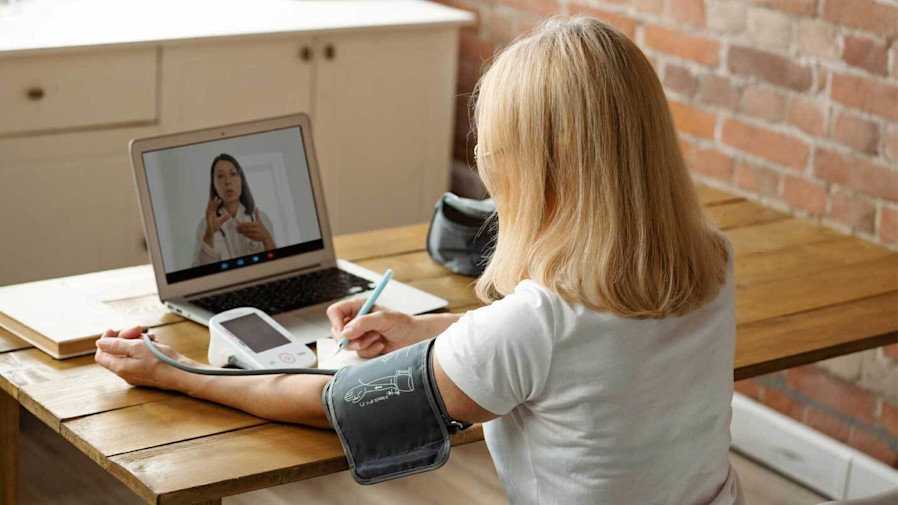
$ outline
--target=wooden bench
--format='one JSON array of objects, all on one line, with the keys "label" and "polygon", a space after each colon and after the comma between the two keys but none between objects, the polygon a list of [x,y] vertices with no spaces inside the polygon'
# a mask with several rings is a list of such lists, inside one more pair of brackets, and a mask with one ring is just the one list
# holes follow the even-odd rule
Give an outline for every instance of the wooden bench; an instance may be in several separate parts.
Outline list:
[{"label": "wooden bench", "polygon": [[[334,432],[269,422],[229,408],[164,391],[133,387],[95,364],[91,355],[59,362],[0,329],[0,401],[0,503],[14,503],[17,478],[18,407],[22,405],[149,503],[219,503],[222,497],[344,470],[348,467]],[[738,380],[894,342],[898,333],[898,253],[771,210],[732,195],[701,187],[702,199],[710,214],[735,245],[738,330],[734,376]],[[379,272],[392,267],[397,279],[450,300],[448,311],[460,312],[478,307],[469,278],[452,275],[429,259],[423,248],[427,224],[336,237],[337,255]],[[208,339],[206,328],[167,313],[154,296],[114,302],[144,324],[150,322],[159,338],[193,358],[204,361]],[[482,432],[478,426],[453,438],[457,445],[482,439]]]}]

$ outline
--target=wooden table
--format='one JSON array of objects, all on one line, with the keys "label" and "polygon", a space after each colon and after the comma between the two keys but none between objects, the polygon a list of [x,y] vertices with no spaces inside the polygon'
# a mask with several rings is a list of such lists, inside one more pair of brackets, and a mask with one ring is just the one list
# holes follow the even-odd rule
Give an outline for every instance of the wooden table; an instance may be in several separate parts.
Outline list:
[{"label": "wooden table", "polygon": [[[344,470],[348,467],[334,432],[268,422],[229,408],[162,391],[133,387],[95,364],[92,356],[57,361],[0,329],[0,474],[0,503],[14,503],[17,476],[18,405],[25,407],[149,503],[219,503],[222,497]],[[898,253],[759,206],[727,193],[701,187],[702,199],[711,215],[735,244],[738,330],[734,375],[738,380],[894,342],[898,333]],[[450,300],[448,311],[459,312],[478,307],[469,278],[454,275],[430,261],[423,249],[426,224],[336,237],[337,255],[379,272],[392,267],[397,279]],[[152,323],[159,338],[195,359],[204,360],[208,338],[206,328],[165,312],[154,295],[115,302],[143,324]],[[454,438],[456,445],[482,439],[483,432],[476,427]]]}]

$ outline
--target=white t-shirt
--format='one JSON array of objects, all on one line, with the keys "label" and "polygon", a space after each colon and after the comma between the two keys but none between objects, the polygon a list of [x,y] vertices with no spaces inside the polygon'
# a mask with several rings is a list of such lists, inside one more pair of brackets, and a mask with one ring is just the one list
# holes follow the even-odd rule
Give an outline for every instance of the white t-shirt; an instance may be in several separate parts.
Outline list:
[{"label": "white t-shirt", "polygon": [[733,358],[735,338],[735,307],[732,248],[726,281],[715,300],[684,316],[644,320],[628,319],[568,302],[531,280],[522,281],[511,295],[482,308],[468,312],[436,339],[435,355],[451,380],[481,407],[502,417],[484,424],[485,438],[507,496],[512,504],[627,504],[728,505],[742,502],[737,477],[728,460],[733,382]]}]

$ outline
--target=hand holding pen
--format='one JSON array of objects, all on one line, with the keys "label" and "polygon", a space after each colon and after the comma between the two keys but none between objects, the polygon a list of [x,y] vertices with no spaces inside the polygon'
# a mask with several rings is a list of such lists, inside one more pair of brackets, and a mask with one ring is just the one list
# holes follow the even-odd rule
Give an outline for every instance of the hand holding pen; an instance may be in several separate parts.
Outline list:
[{"label": "hand holding pen", "polygon": [[[378,283],[370,297],[366,300],[355,316],[355,319],[359,318],[368,314],[373,307],[377,299],[381,294],[391,278],[393,273],[391,269],[388,269],[382,278]],[[334,353],[335,355],[349,343],[349,339],[344,336],[340,341],[338,346]],[[335,304],[328,308],[328,316],[331,317],[332,309],[339,306],[339,304]],[[344,334],[346,332],[346,327],[342,328]]]}]

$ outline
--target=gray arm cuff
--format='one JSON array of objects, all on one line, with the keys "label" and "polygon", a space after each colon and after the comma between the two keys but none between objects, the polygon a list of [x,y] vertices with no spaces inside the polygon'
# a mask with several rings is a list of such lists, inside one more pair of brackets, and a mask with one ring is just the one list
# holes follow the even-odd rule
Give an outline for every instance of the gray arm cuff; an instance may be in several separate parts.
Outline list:
[{"label": "gray arm cuff", "polygon": [[323,390],[322,399],[326,415],[341,441],[354,479],[361,484],[371,484],[439,468],[448,460],[450,447],[449,434],[471,426],[450,419],[434,382],[431,357],[434,339],[430,339],[358,365],[341,369]]}]

